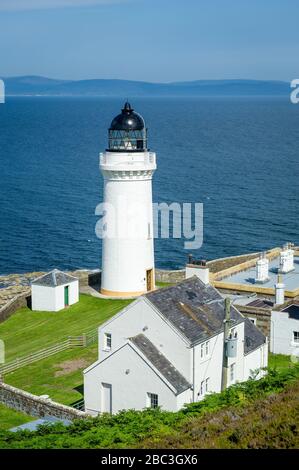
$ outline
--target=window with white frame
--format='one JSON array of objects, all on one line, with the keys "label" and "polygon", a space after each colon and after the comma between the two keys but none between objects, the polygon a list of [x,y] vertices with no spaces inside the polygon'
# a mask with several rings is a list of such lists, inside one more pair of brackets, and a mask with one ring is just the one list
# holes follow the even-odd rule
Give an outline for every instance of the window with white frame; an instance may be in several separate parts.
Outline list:
[{"label": "window with white frame", "polygon": [[104,349],[108,351],[110,351],[112,346],[112,335],[109,333],[105,333],[104,336]]},{"label": "window with white frame", "polygon": [[299,345],[299,331],[293,331],[293,339],[294,343],[298,343]]},{"label": "window with white frame", "polygon": [[159,406],[158,403],[158,395],[153,393],[148,393],[148,407],[153,408],[157,408]]},{"label": "window with white frame", "polygon": [[208,355],[209,355],[209,346],[210,344],[208,340],[205,344],[205,354]]},{"label": "window with white frame", "polygon": [[204,394],[204,390],[205,382],[204,380],[202,381],[201,382],[200,389],[200,393],[198,394],[203,395]]},{"label": "window with white frame", "polygon": [[200,353],[201,358],[205,357],[204,356],[204,344],[201,344]]},{"label": "window with white frame", "polygon": [[233,363],[230,366],[230,382],[233,382],[235,379],[235,365],[237,364]]},{"label": "window with white frame", "polygon": [[205,383],[205,392],[209,392],[209,386],[210,378],[208,378],[210,377],[206,378]]}]

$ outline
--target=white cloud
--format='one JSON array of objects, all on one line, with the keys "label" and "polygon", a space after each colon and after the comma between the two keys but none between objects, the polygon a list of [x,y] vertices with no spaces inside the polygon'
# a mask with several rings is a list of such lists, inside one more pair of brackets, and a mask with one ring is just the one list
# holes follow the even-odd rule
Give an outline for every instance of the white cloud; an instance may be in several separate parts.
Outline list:
[{"label": "white cloud", "polygon": [[100,5],[104,5],[116,3],[121,3],[129,1],[127,0],[0,0],[0,10],[3,11],[35,10],[40,9],[48,9],[59,8],[72,7]]}]

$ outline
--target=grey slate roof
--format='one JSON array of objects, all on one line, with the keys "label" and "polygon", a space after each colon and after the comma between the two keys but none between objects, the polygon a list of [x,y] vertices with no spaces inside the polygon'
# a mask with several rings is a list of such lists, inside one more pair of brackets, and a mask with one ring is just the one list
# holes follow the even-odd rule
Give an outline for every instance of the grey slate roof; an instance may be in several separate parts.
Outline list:
[{"label": "grey slate roof", "polygon": [[77,281],[77,278],[76,278],[56,269],[54,269],[54,270],[40,277],[33,280],[31,284],[42,286],[53,287],[59,286],[65,284],[71,283],[72,282]]},{"label": "grey slate roof", "polygon": [[[145,296],[173,326],[183,334],[189,341],[190,345],[203,341],[223,331],[224,327],[225,308],[224,299],[220,294],[213,286],[205,284],[194,276],[171,287],[161,289],[148,293]],[[230,326],[234,326],[245,321],[245,335],[247,338],[244,343],[244,353],[246,354],[261,345],[265,342],[265,337],[248,319],[248,322],[232,304],[231,309],[231,318],[235,322]]]},{"label": "grey slate roof", "polygon": [[[160,312],[163,316],[175,326],[189,341],[192,344],[203,341],[222,331],[224,326],[223,322],[225,313],[224,299],[216,289],[210,285],[206,285],[195,276],[168,288],[163,288],[144,295]],[[245,320],[234,306],[231,306],[231,317],[234,321],[233,326]]]},{"label": "grey slate roof", "polygon": [[245,355],[256,349],[265,343],[266,338],[263,334],[248,318],[244,318],[245,322],[244,329],[244,353]]},{"label": "grey slate roof", "polygon": [[292,304],[281,310],[284,312],[288,312],[288,314],[289,318],[297,320],[299,320],[299,305],[297,304]]},{"label": "grey slate roof", "polygon": [[185,378],[181,374],[171,363],[154,345],[149,339],[142,334],[138,334],[137,336],[130,338],[130,340],[146,357],[149,361],[167,380],[175,389],[178,395],[191,387],[191,386]]},{"label": "grey slate roof", "polygon": [[272,301],[265,299],[256,299],[247,304],[247,306],[261,308],[270,308],[274,305]]}]

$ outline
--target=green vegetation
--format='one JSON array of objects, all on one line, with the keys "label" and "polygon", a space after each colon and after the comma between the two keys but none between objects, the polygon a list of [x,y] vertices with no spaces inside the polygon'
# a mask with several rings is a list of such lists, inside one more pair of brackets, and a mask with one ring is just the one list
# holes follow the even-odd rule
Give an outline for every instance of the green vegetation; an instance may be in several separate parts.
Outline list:
[{"label": "green vegetation", "polygon": [[268,364],[269,368],[275,368],[279,370],[287,369],[287,368],[292,366],[294,365],[291,361],[291,357],[286,355],[269,353]]},{"label": "green vegetation", "polygon": [[[80,295],[80,302],[60,312],[34,312],[27,308],[20,309],[11,317],[0,325],[0,338],[5,341],[6,362],[62,341],[69,336],[76,336],[96,328],[131,302],[130,300],[112,300],[102,299],[86,295]],[[54,355],[21,368],[12,373],[5,375],[5,382],[36,395],[48,394],[55,401],[68,405],[83,399],[83,380],[82,371],[97,359],[97,344],[85,348],[77,347]]]},{"label": "green vegetation", "polygon": [[96,328],[123,308],[130,303],[130,300],[116,300],[102,299],[86,295],[80,295],[80,300],[77,304],[73,305],[68,308],[58,312],[34,312],[27,308],[20,309],[6,321],[0,324],[0,337],[5,343],[6,362],[14,359],[31,353],[65,340],[69,336],[74,336],[79,335]]},{"label": "green vegetation", "polygon": [[3,430],[7,430],[13,427],[15,427],[30,421],[34,419],[35,418],[30,417],[27,415],[9,408],[8,408],[0,403],[0,431]]},{"label": "green vegetation", "polygon": [[156,281],[156,283],[155,283],[157,287],[163,288],[164,287],[169,287],[174,285],[174,283],[170,283],[166,282]]},{"label": "green vegetation", "polygon": [[258,381],[252,380],[232,386],[220,394],[211,394],[200,402],[187,405],[180,412],[174,413],[151,409],[140,411],[124,411],[115,416],[105,415],[92,419],[75,421],[70,427],[66,428],[60,424],[50,427],[42,427],[35,433],[21,432],[13,435],[4,431],[0,432],[0,448],[116,448],[135,447],[154,448],[196,448],[200,447],[213,448],[294,448],[299,446],[298,418],[299,386],[299,365],[294,366],[278,369],[269,369],[267,376]]},{"label": "green vegetation", "polygon": [[45,359],[19,369],[5,376],[5,382],[9,384],[34,394],[39,395],[47,394],[53,400],[66,405],[71,405],[78,401],[83,399],[83,377],[82,373],[84,369],[97,360],[97,344],[85,348],[75,348],[56,354]]}]

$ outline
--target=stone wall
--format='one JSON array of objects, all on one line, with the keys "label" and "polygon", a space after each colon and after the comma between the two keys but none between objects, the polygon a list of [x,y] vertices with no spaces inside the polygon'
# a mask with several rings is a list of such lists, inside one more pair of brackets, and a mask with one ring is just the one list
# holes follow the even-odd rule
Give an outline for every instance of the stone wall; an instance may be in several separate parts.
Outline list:
[{"label": "stone wall", "polygon": [[7,319],[17,310],[23,307],[30,306],[31,300],[30,292],[28,291],[27,293],[21,294],[18,295],[9,301],[1,308],[0,309],[0,323],[4,322]]},{"label": "stone wall", "polygon": [[156,269],[155,272],[155,279],[157,282],[174,283],[182,281],[185,279],[185,269],[177,270],[166,270]]},{"label": "stone wall", "polygon": [[262,331],[263,334],[268,337],[269,342],[268,343],[270,346],[270,339],[271,317],[271,311],[270,309],[254,307],[246,306],[241,306],[235,305],[235,306],[244,316],[257,319],[256,320],[256,325],[259,330]]},{"label": "stone wall", "polygon": [[69,420],[87,418],[91,416],[86,413],[75,409],[52,401],[48,399],[39,397],[32,394],[11,386],[0,381],[0,403],[1,403],[8,407],[22,412],[31,416],[41,417],[50,416],[62,419],[67,419]]}]

